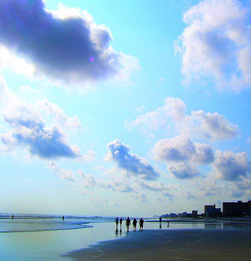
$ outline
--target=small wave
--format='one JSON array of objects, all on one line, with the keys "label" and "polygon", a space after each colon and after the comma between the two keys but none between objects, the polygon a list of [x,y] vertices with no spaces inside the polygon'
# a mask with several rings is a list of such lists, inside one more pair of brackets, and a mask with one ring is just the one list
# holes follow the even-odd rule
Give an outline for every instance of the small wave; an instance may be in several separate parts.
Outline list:
[{"label": "small wave", "polygon": [[89,228],[94,227],[91,225],[85,225],[83,226],[75,227],[69,228],[71,227],[65,228],[54,228],[48,229],[50,228],[44,229],[32,229],[28,230],[30,229],[22,230],[12,230],[0,231],[0,233],[13,233],[30,232],[40,232],[53,231],[70,230],[78,229]]}]

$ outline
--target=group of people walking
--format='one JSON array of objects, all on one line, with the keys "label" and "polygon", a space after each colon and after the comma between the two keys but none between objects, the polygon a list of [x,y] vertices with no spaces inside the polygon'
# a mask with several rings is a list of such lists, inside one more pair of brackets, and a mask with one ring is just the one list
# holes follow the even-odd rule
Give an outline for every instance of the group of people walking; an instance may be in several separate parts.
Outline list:
[{"label": "group of people walking", "polygon": [[[119,220],[118,216],[115,220],[116,227],[116,231],[118,231],[118,225],[120,222],[120,231],[122,231],[122,226],[123,220],[121,217]],[[131,221],[129,217],[125,220],[126,229],[127,227],[127,233],[129,230],[129,228],[131,224]],[[136,231],[137,222],[138,222],[135,217],[132,222],[133,227],[133,231]],[[144,219],[143,221],[142,217],[139,221],[139,230],[143,230]]]}]

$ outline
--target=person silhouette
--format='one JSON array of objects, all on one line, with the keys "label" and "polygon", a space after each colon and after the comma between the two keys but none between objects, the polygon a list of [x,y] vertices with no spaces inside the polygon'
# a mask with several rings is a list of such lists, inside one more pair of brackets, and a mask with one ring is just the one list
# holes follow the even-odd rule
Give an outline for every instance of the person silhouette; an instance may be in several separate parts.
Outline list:
[{"label": "person silhouette", "polygon": [[129,231],[129,227],[131,223],[129,216],[126,220],[125,224],[127,228],[127,233]]},{"label": "person silhouette", "polygon": [[115,220],[116,227],[116,231],[118,231],[118,225],[119,221],[118,216]]},{"label": "person silhouette", "polygon": [[141,218],[139,222],[140,227],[140,231],[141,229],[143,232],[143,228],[144,220]]},{"label": "person silhouette", "polygon": [[120,232],[122,232],[122,225],[123,219],[121,217],[119,221],[120,225]]},{"label": "person silhouette", "polygon": [[136,231],[137,220],[134,218],[133,221],[133,230]]}]

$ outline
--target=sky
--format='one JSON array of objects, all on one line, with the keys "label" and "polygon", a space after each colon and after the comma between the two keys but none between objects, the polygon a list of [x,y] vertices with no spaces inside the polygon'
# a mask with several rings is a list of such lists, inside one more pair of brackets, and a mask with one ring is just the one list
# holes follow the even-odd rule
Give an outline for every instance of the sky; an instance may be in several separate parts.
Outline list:
[{"label": "sky", "polygon": [[150,216],[196,210],[201,213],[206,203],[222,207],[222,202],[239,200],[246,201],[251,199],[251,55],[251,2],[247,0],[158,0],[154,1],[136,0],[87,0],[81,1],[59,0],[1,0],[0,5],[0,173],[0,212],[78,215],[127,216]]}]

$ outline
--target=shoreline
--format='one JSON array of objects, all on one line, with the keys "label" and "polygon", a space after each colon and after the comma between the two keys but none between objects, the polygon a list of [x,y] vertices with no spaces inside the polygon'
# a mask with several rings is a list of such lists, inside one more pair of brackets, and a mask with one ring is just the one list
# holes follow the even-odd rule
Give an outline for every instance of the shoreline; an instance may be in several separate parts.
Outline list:
[{"label": "shoreline", "polygon": [[111,260],[155,260],[153,259],[162,260],[173,259],[186,260],[248,260],[251,255],[251,228],[238,229],[230,228],[228,229],[196,229],[174,230],[146,230],[127,233],[125,237],[122,237],[118,240],[111,240],[99,242],[86,248],[69,252],[64,256],[76,260],[90,260],[94,259]]}]

